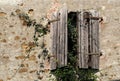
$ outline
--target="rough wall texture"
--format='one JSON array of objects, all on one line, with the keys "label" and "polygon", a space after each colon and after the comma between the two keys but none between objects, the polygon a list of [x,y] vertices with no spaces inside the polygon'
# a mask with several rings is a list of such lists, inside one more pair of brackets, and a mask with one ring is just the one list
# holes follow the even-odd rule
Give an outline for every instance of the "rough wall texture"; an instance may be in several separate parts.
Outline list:
[{"label": "rough wall texture", "polygon": [[[29,14],[31,18],[36,19],[39,23],[39,19],[46,16],[49,17],[51,13],[55,11],[61,4],[61,6],[65,3],[67,4],[69,12],[70,11],[74,11],[86,9],[94,9],[99,11],[100,12],[100,16],[104,18],[104,20],[101,24],[100,31],[100,40],[101,50],[103,53],[103,55],[100,60],[100,72],[97,73],[98,76],[100,76],[99,81],[111,81],[120,80],[120,70],[119,72],[120,66],[120,26],[120,0],[57,0],[7,0],[0,0],[0,81],[49,81],[51,77],[53,77],[49,72],[49,64],[47,60],[43,60],[44,57],[38,58],[38,55],[42,54],[41,53],[42,49],[38,47],[35,47],[33,51],[30,54],[29,58],[27,58],[23,63],[24,57],[27,55],[26,50],[30,48],[29,47],[33,41],[33,39],[34,29],[22,25],[22,22],[17,15],[15,11],[18,9],[24,12]],[[42,43],[44,41],[48,50],[50,50],[50,44],[49,35],[45,35],[44,39],[42,38],[38,40]],[[34,9],[32,13],[28,13],[30,9]],[[22,65],[21,68],[17,71],[21,63],[22,61]],[[40,66],[43,62],[44,68],[41,68]],[[39,74],[39,71],[44,71],[43,73]]]}]

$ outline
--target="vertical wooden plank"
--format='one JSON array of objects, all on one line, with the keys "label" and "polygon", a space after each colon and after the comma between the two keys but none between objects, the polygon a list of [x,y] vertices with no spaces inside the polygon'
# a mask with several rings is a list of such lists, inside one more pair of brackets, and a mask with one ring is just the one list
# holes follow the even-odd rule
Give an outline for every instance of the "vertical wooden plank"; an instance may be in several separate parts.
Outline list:
[{"label": "vertical wooden plank", "polygon": [[84,64],[85,66],[84,62],[85,64],[84,57],[84,20],[83,16],[84,12],[81,12],[81,16],[80,19],[81,17],[80,25],[81,35],[80,40],[81,38],[81,55],[80,53],[81,57],[81,63],[82,61],[81,65],[82,63],[82,68],[85,68]]},{"label": "vertical wooden plank", "polygon": [[62,67],[66,65],[67,65],[67,7],[65,6],[60,10],[59,14],[60,12],[60,20],[59,25],[60,25],[59,29],[60,33],[60,67]]},{"label": "vertical wooden plank", "polygon": [[[60,51],[60,21],[58,21],[57,30],[57,34],[56,38],[57,44],[56,43],[57,47],[57,67],[60,67],[61,60],[60,56],[61,58]],[[58,11],[58,18],[60,18],[60,13]]]},{"label": "vertical wooden plank", "polygon": [[61,31],[60,36],[61,41],[60,42],[61,48],[60,53],[61,51],[60,55],[61,53],[61,64],[60,64],[62,68],[64,65],[64,48],[65,50],[64,45],[64,9],[63,7],[60,11],[60,15],[61,13],[60,18],[60,23],[61,27],[60,25],[61,30],[59,31]]},{"label": "vertical wooden plank", "polygon": [[62,67],[62,54],[63,56],[62,51],[62,37],[63,39],[62,35],[63,37],[62,32],[63,34],[62,27],[62,18],[61,20],[62,16],[61,17],[62,13],[59,12],[60,17],[59,15],[60,19],[59,24],[58,28],[59,26],[59,31],[58,29],[59,33],[59,48],[58,46],[59,50],[59,65],[58,63],[59,67]]},{"label": "vertical wooden plank", "polygon": [[64,66],[67,66],[67,59],[68,47],[68,36],[67,32],[68,34],[67,25],[67,20],[68,14],[67,7],[65,7],[64,12],[64,18],[63,16],[64,20],[63,18],[64,22],[64,50],[65,48],[64,53]]},{"label": "vertical wooden plank", "polygon": [[88,68],[88,52],[89,54],[88,49],[88,32],[89,20],[85,18],[90,14],[88,12],[84,12],[84,16],[83,14],[84,20],[84,58],[85,64],[84,62],[85,66],[84,64],[85,68]]},{"label": "vertical wooden plank", "polygon": [[78,55],[78,62],[79,68],[82,68],[82,63],[81,50],[81,37],[80,39],[81,35],[81,27],[80,29],[81,25],[81,12],[77,12],[77,25],[78,37],[77,41],[78,45],[78,50],[77,48],[78,53],[77,57]]},{"label": "vertical wooden plank", "polygon": [[[57,52],[57,40],[56,42],[57,38],[57,29],[58,25],[57,27],[58,23],[59,22],[55,22],[51,23],[51,29],[50,27],[52,41],[52,51],[51,49],[52,57],[50,59],[51,70],[57,69],[56,68],[56,62],[57,56],[56,58]],[[51,18],[52,20],[56,19],[58,15],[57,16],[57,12],[53,13],[53,14]]]},{"label": "vertical wooden plank", "polygon": [[83,12],[76,12],[78,13],[77,15],[78,19],[77,17],[78,20],[77,22],[78,32],[78,47],[79,61],[79,68],[84,68],[84,63],[83,54],[84,52],[83,43],[84,45],[83,40]]},{"label": "vertical wooden plank", "polygon": [[[99,53],[99,20],[91,20],[92,30],[92,52],[95,53]],[[94,69],[99,69],[99,54],[95,55],[92,55],[91,57],[92,63],[91,67]],[[99,16],[97,12],[95,11],[91,11],[93,17],[98,17]]]},{"label": "vertical wooden plank", "polygon": [[78,28],[78,46],[79,44],[78,48],[79,62],[79,68],[88,68],[88,54],[87,56],[88,50],[88,25],[86,25],[86,20],[84,18],[84,14],[86,13],[82,12],[78,12],[77,16],[78,18],[77,26]]},{"label": "vertical wooden plank", "polygon": [[[88,29],[89,33],[88,40],[89,49],[89,53],[93,53],[93,42],[92,41],[93,36],[92,32],[93,34],[92,30],[93,32],[92,21],[93,20],[89,19],[89,25]],[[88,67],[90,67],[91,69],[92,63],[91,56],[93,55],[89,55],[88,62]],[[92,15],[89,11],[89,17],[92,17]]]}]

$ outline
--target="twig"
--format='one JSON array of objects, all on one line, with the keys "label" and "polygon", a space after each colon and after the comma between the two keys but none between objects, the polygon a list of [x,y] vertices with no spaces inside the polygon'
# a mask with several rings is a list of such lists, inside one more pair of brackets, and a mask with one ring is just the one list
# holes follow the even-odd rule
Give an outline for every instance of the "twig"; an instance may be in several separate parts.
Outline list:
[{"label": "twig", "polygon": [[20,65],[13,75],[12,75],[10,79],[14,78],[20,69],[22,64],[23,64],[25,60],[29,57],[30,53],[29,51],[26,57],[25,55],[25,57],[22,61]]}]

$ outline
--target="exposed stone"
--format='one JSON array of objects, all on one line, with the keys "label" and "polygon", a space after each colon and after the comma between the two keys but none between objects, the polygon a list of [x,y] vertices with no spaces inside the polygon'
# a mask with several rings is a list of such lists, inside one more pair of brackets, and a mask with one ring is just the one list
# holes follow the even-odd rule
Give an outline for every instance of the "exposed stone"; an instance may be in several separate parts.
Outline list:
[{"label": "exposed stone", "polygon": [[29,42],[28,45],[30,47],[35,47],[36,46],[34,42]]},{"label": "exposed stone", "polygon": [[12,78],[7,77],[7,80],[10,80]]},{"label": "exposed stone", "polygon": [[37,78],[41,80],[43,77],[44,76],[37,76],[39,77]]},{"label": "exposed stone", "polygon": [[0,17],[3,17],[7,15],[5,12],[0,12]]},{"label": "exposed stone", "polygon": [[4,59],[9,59],[9,56],[3,56]]},{"label": "exposed stone", "polygon": [[1,33],[0,33],[1,36],[3,34]]},{"label": "exposed stone", "polygon": [[21,67],[29,67],[29,65],[27,64],[21,64]]},{"label": "exposed stone", "polygon": [[21,56],[17,56],[14,58],[18,59],[16,60],[23,59],[26,57],[22,55]]},{"label": "exposed stone", "polygon": [[8,41],[6,39],[2,39],[1,42],[6,43]]},{"label": "exposed stone", "polygon": [[10,32],[13,34],[15,34],[15,32]]},{"label": "exposed stone", "polygon": [[38,70],[32,70],[28,73],[33,73],[37,71]]},{"label": "exposed stone", "polygon": [[19,36],[15,36],[14,40],[19,40],[21,38]]},{"label": "exposed stone", "polygon": [[3,81],[3,79],[0,79],[0,81]]},{"label": "exposed stone", "polygon": [[24,51],[25,52],[30,49],[29,45],[24,42],[24,43],[21,44],[21,46]]},{"label": "exposed stone", "polygon": [[25,4],[21,3],[20,6],[23,6]]},{"label": "exposed stone", "polygon": [[16,9],[16,11],[14,11],[18,14],[22,13],[21,12],[21,10],[20,9]]},{"label": "exposed stone", "polygon": [[30,14],[33,13],[34,10],[33,9],[29,9],[28,13]]},{"label": "exposed stone", "polygon": [[21,68],[19,71],[19,73],[23,73],[28,71],[28,68]]},{"label": "exposed stone", "polygon": [[32,61],[35,61],[36,60],[36,56],[35,55],[31,55],[28,59]]},{"label": "exposed stone", "polygon": [[22,37],[22,40],[26,40],[25,36],[23,39]]},{"label": "exposed stone", "polygon": [[51,70],[48,69],[43,70],[45,71],[45,73],[49,72]]},{"label": "exposed stone", "polygon": [[9,27],[11,28],[15,26],[11,25]]}]

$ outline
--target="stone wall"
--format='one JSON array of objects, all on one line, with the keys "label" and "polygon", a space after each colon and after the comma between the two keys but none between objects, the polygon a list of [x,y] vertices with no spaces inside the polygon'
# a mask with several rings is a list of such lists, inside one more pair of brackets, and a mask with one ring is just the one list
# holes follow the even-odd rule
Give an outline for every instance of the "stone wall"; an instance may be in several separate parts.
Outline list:
[{"label": "stone wall", "polygon": [[[103,22],[99,23],[101,24],[100,31],[100,43],[101,51],[103,52],[103,56],[101,56],[100,61],[100,72],[96,73],[99,77],[98,81],[111,81],[120,80],[120,70],[119,72],[120,66],[120,41],[119,43],[120,37],[120,8],[120,0],[90,0],[92,1],[84,0],[35,0],[0,0],[0,81],[49,81],[53,81],[54,76],[50,74],[49,68],[49,64],[47,60],[43,55],[42,57],[42,49],[39,47],[34,47],[34,50],[29,54],[29,58],[25,58],[29,52],[26,52],[33,43],[34,28],[32,27],[28,27],[22,24],[22,22],[19,18],[16,12],[16,10],[20,10],[20,11],[28,14],[32,19],[36,19],[37,22],[40,22],[41,17],[45,18],[49,18],[51,13],[55,11],[59,8],[60,8],[65,2],[67,6],[69,11],[74,11],[86,9],[94,9],[98,11],[99,11],[101,17],[103,17]],[[40,44],[41,46],[44,40],[45,46],[50,52],[50,35],[49,33],[43,37],[39,39]],[[41,65],[43,62],[44,68],[40,67],[40,63]],[[41,54],[41,58],[37,57]],[[29,11],[32,9],[32,12]],[[42,73],[39,71],[43,71]]]}]

